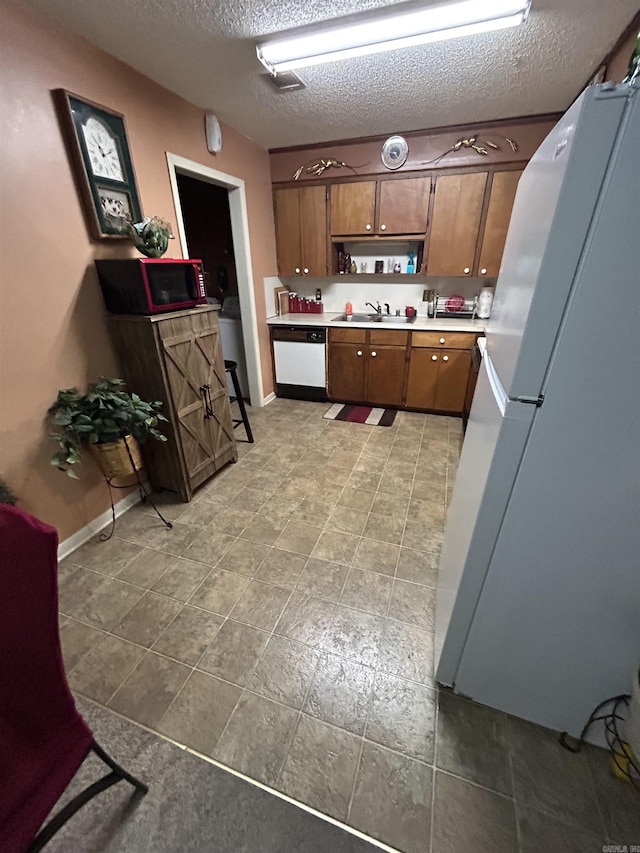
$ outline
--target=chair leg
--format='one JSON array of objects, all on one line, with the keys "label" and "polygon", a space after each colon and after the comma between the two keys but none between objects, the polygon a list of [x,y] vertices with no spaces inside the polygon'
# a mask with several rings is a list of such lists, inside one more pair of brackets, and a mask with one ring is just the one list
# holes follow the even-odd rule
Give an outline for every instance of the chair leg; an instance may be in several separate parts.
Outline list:
[{"label": "chair leg", "polygon": [[137,793],[143,796],[148,792],[148,786],[128,773],[109,756],[94,740],[90,749],[105,763],[112,769],[110,773],[93,783],[77,795],[50,820],[35,838],[25,853],[39,853],[44,847],[69,819],[95,796],[121,781],[126,781],[135,787]]},{"label": "chair leg", "polygon": [[246,430],[246,432],[249,443],[254,443],[254,439],[252,433],[242,393],[236,371],[235,369],[231,369],[230,372],[234,389],[234,393],[239,406],[241,417]]}]

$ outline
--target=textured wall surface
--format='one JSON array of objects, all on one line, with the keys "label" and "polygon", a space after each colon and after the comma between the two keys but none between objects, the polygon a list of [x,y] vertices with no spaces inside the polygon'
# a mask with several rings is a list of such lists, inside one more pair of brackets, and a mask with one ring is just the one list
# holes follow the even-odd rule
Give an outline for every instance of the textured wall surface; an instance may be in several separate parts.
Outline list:
[{"label": "textured wall surface", "polygon": [[[107,244],[91,242],[49,90],[62,87],[124,114],[144,212],[176,221],[165,155],[167,150],[245,180],[253,267],[266,394],[272,389],[270,357],[262,278],[276,272],[271,186],[268,153],[233,129],[223,126],[223,151],[215,156],[206,152],[203,112],[79,38],[58,30],[39,16],[3,2],[0,36],[0,115],[2,144],[0,148],[1,223],[0,228],[0,472],[21,499],[21,506],[57,527],[62,540],[109,508],[107,489],[90,460],[83,464],[80,483],[69,479],[48,465],[55,445],[47,439],[46,411],[60,387],[83,386],[100,374],[118,375],[119,367],[109,339],[107,319],[94,270],[95,257],[136,255],[130,243]],[[181,255],[177,239],[168,254]]]},{"label": "textured wall surface", "polygon": [[437,127],[565,110],[638,10],[638,0],[534,0],[525,26],[300,70],[307,90],[278,94],[266,80],[255,54],[255,43],[265,36],[302,25],[390,5],[389,0],[283,0],[268,3],[263,0],[117,0],[96,4],[85,0],[22,0],[85,35],[88,39],[197,105],[216,110],[220,117],[268,148]]}]

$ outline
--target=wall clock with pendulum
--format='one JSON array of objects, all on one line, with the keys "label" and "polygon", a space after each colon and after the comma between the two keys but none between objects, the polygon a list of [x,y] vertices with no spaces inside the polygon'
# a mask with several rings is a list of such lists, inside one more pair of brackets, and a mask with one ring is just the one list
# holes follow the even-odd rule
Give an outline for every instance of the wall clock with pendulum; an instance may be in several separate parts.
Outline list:
[{"label": "wall clock with pendulum", "polygon": [[127,237],[126,221],[133,223],[141,221],[142,215],[134,171],[125,128],[124,116],[105,107],[61,89],[55,90],[54,94],[84,205],[91,234],[96,239]]}]

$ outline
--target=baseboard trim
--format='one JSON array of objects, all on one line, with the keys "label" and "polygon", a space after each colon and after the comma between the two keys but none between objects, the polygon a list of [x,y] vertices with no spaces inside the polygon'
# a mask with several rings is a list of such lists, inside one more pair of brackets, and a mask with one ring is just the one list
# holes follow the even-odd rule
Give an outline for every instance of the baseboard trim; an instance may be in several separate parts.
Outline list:
[{"label": "baseboard trim", "polygon": [[[112,518],[112,513],[110,508],[99,516],[62,542],[58,544],[58,560],[64,559],[110,523]],[[137,488],[114,505],[116,518],[120,516],[133,506],[140,502],[141,498]]]},{"label": "baseboard trim", "polygon": [[276,399],[276,396],[275,391],[270,393],[270,394],[263,398],[262,405],[265,406],[272,402],[272,401]]}]

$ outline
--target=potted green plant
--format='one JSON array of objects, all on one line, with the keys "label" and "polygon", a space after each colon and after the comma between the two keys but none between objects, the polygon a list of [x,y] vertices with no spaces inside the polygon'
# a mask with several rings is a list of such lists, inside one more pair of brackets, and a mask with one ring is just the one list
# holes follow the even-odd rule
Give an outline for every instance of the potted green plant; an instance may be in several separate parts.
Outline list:
[{"label": "potted green plant", "polygon": [[53,424],[60,428],[48,436],[61,446],[52,458],[51,464],[72,477],[78,479],[71,467],[81,461],[81,451],[83,447],[88,447],[106,477],[119,477],[128,475],[143,467],[138,442],[145,442],[150,436],[162,441],[168,440],[157,428],[158,422],[167,420],[158,410],[162,404],[160,401],[146,402],[134,393],[124,391],[125,382],[121,379],[100,377],[98,381],[89,385],[87,393],[82,394],[75,388],[59,390],[55,403],[47,410],[53,417]]}]

